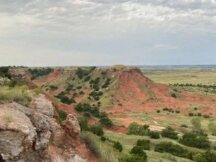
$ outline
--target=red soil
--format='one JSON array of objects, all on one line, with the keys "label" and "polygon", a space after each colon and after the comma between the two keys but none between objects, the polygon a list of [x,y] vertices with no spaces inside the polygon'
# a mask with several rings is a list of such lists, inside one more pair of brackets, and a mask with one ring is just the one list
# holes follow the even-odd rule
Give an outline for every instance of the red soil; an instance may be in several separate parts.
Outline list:
[{"label": "red soil", "polygon": [[115,96],[120,104],[114,104],[107,112],[111,114],[125,114],[129,112],[155,112],[156,110],[165,108],[166,107],[175,109],[173,110],[178,110],[186,115],[190,112],[189,108],[196,105],[199,107],[202,114],[216,115],[216,106],[215,97],[203,96],[192,92],[182,91],[179,93],[177,98],[171,97],[170,94],[171,89],[169,86],[155,83],[149,79],[144,76],[139,70],[135,69],[125,70],[118,74],[119,85],[117,90],[116,88],[116,96]]}]

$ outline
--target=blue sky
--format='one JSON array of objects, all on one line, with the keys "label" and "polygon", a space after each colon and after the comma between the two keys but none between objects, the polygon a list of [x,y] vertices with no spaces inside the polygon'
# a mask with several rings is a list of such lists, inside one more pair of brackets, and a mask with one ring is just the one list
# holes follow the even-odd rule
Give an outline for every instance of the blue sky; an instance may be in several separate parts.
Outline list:
[{"label": "blue sky", "polygon": [[216,0],[113,0],[21,0],[17,1],[11,0],[0,0],[0,65],[16,65],[39,66],[88,65],[112,65],[116,64],[139,65],[147,65],[204,64],[216,64]]}]

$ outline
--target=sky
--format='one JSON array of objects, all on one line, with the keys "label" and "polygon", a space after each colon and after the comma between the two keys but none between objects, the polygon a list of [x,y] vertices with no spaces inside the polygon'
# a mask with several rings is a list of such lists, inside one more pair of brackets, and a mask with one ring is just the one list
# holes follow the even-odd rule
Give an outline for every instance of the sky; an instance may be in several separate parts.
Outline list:
[{"label": "sky", "polygon": [[66,66],[107,65],[123,64],[128,65],[197,65],[216,64],[216,0],[0,0],[0,66],[11,65],[38,66]]}]

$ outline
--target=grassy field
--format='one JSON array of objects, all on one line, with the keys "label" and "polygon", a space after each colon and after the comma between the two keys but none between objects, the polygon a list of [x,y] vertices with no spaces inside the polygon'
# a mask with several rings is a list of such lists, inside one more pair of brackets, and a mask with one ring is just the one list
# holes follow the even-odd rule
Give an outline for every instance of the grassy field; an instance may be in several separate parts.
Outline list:
[{"label": "grassy field", "polygon": [[144,74],[145,75],[154,81],[158,83],[169,84],[173,84],[177,83],[184,84],[188,83],[191,84],[200,84],[211,85],[216,84],[216,70],[214,69],[209,70],[205,69],[206,70],[200,69],[180,69],[168,70],[170,69],[163,70],[157,69],[149,70],[142,69],[142,71]]},{"label": "grassy field", "polygon": [[[131,150],[133,146],[135,146],[137,140],[142,139],[151,140],[151,150],[147,151],[146,152],[148,156],[148,162],[192,162],[191,160],[174,156],[170,154],[164,153],[159,153],[154,151],[154,146],[159,143],[162,142],[167,141],[175,143],[177,143],[176,141],[168,139],[162,138],[164,139],[159,139],[155,140],[148,138],[150,137],[144,136],[140,136],[121,134],[115,133],[110,131],[106,131],[106,136],[111,139],[114,140],[118,141],[123,145],[124,151],[123,149],[123,154],[127,154]],[[189,148],[192,151],[200,151],[202,150],[191,148]],[[188,150],[188,147],[186,147],[187,148]],[[184,145],[183,147],[185,147]]]}]

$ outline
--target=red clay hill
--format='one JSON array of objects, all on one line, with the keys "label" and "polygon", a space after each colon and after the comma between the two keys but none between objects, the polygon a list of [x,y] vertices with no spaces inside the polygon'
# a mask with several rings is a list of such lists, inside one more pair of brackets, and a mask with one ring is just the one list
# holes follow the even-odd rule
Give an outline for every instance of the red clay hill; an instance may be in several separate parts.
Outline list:
[{"label": "red clay hill", "polygon": [[[215,96],[207,96],[190,91],[186,91],[182,89],[166,85],[156,83],[144,76],[142,72],[137,68],[118,67],[106,68],[93,68],[95,67],[88,68],[83,68],[56,68],[47,75],[34,79],[33,82],[44,89],[46,93],[52,96],[55,96],[62,92],[68,97],[73,98],[76,102],[74,105],[79,102],[87,102],[93,104],[99,104],[101,109],[102,109],[110,114],[124,114],[130,112],[156,112],[157,110],[161,110],[165,108],[170,108],[175,111],[179,111],[187,116],[195,106],[198,108],[200,113],[207,115],[216,115],[216,100]],[[52,89],[48,88],[50,87],[55,87]]]}]

